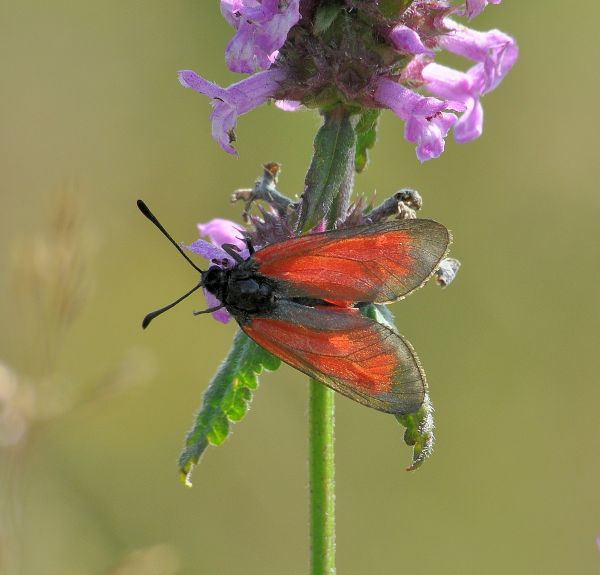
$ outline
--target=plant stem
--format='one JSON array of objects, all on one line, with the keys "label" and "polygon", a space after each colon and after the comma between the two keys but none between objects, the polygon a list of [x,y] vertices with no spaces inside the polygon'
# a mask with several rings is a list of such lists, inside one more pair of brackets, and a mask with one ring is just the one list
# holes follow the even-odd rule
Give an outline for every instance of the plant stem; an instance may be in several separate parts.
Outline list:
[{"label": "plant stem", "polygon": [[334,575],[336,571],[335,566],[335,472],[334,449],[335,397],[333,390],[314,380],[310,380],[309,426],[309,454],[310,509],[311,547],[311,575]]},{"label": "plant stem", "polygon": [[[314,154],[305,182],[305,189],[302,199],[299,229],[305,233],[324,219],[327,229],[333,229],[339,219],[344,217],[347,212],[353,188],[354,179],[356,138],[355,131],[356,120],[341,107],[324,113],[324,122],[315,139]],[[335,472],[334,449],[335,392],[318,381],[310,380],[309,418],[309,452],[311,575],[335,575]]]}]

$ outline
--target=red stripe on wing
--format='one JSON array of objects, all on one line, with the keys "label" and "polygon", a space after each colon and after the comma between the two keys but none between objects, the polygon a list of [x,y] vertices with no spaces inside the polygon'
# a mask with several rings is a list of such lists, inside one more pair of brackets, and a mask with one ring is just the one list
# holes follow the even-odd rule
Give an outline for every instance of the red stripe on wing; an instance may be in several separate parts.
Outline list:
[{"label": "red stripe on wing", "polygon": [[406,220],[339,230],[306,236],[270,245],[254,254],[253,258],[259,263],[258,273],[279,281],[279,293],[285,297],[311,297],[338,302],[371,302],[382,303],[392,301],[409,293],[422,285],[433,272],[445,254],[450,240],[449,233],[444,226],[430,220]]},{"label": "red stripe on wing", "polygon": [[417,410],[423,402],[425,384],[424,375],[410,345],[390,329],[363,316],[357,309],[328,307],[313,308],[289,302],[280,302],[273,317],[254,317],[241,328],[257,343],[287,363],[341,393],[361,403],[382,411],[393,413],[409,413]]}]

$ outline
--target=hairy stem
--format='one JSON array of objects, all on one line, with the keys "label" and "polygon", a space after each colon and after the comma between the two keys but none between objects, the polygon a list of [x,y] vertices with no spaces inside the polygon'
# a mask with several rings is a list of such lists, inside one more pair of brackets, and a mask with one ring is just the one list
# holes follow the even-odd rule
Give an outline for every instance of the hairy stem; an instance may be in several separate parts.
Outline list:
[{"label": "hairy stem", "polygon": [[[299,229],[304,233],[324,220],[327,229],[333,229],[338,221],[346,215],[353,190],[356,140],[355,129],[356,121],[342,107],[324,113],[324,123],[316,137],[313,158],[305,180],[305,189],[302,199]],[[317,381],[310,380],[309,420],[309,450],[311,575],[335,575],[335,472],[334,449],[335,397],[334,391]]]},{"label": "hairy stem", "polygon": [[333,390],[314,380],[310,380],[309,433],[310,452],[309,459],[310,491],[311,564],[311,575],[334,575],[336,571],[335,566],[335,472],[334,449],[335,398]]}]

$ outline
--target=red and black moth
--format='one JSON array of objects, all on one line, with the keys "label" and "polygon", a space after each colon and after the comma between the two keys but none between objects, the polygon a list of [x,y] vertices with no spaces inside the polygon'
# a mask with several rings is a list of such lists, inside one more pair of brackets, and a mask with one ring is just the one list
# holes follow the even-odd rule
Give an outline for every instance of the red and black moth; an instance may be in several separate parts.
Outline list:
[{"label": "red and black moth", "polygon": [[425,375],[411,344],[391,328],[365,317],[360,308],[369,303],[384,304],[405,297],[420,287],[431,277],[446,254],[451,240],[449,231],[442,224],[426,219],[411,219],[387,222],[306,235],[271,244],[255,252],[248,241],[250,257],[244,260],[232,245],[222,246],[237,263],[227,270],[213,265],[206,272],[197,267],[170,236],[141,199],[137,204],[144,215],[154,223],[201,275],[200,283],[173,303],[147,315],[142,323],[145,328],[153,319],[201,287],[214,294],[236,320],[243,331],[258,344],[293,367],[357,402],[381,411],[400,415],[416,412],[424,401],[426,388]]}]

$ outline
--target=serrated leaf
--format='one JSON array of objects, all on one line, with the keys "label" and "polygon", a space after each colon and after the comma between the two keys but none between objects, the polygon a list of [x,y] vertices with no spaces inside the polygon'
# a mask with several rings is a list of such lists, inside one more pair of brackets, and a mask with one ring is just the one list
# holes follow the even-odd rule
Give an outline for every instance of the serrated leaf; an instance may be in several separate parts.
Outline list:
[{"label": "serrated leaf", "polygon": [[[395,415],[396,420],[406,428],[404,435],[404,442],[413,448],[413,455],[412,462],[407,471],[415,470],[432,454],[434,442],[434,429],[433,408],[428,391],[426,388],[424,401],[420,409],[416,412],[404,415]],[[379,304],[370,304],[363,308],[363,314],[397,332],[393,315],[387,306]]]},{"label": "serrated leaf", "polygon": [[434,440],[434,429],[433,408],[427,391],[425,397],[422,407],[415,413],[401,416],[396,416],[397,421],[406,428],[404,436],[404,440],[406,444],[413,447],[413,456],[412,463],[406,470],[411,471],[417,469],[431,454],[433,450]]},{"label": "serrated leaf", "polygon": [[[258,379],[254,373],[250,374],[239,374],[240,380],[248,389],[253,390],[257,388],[258,384]],[[277,368],[272,369],[266,366],[263,367],[272,371]]]},{"label": "serrated leaf", "polygon": [[[228,411],[228,416],[231,421],[236,422],[240,421],[245,415],[248,409],[248,401],[252,398],[247,398],[241,393],[236,393],[230,407]],[[243,389],[248,389],[246,388],[240,388]]]},{"label": "serrated leaf", "polygon": [[366,109],[361,115],[356,128],[356,146],[355,169],[358,173],[362,172],[366,167],[369,161],[368,152],[376,143],[377,133],[377,125],[381,110],[377,109]]},{"label": "serrated leaf", "polygon": [[187,486],[191,486],[191,473],[209,444],[219,445],[225,441],[229,435],[232,422],[236,422],[242,419],[248,410],[253,391],[258,385],[257,375],[265,369],[273,371],[279,367],[280,360],[259,346],[241,331],[236,334],[232,348],[210,383],[203,397],[202,406],[195,417],[193,426],[186,436],[185,445],[179,459],[180,473]]},{"label": "serrated leaf", "polygon": [[207,435],[208,441],[213,445],[219,445],[224,442],[227,437],[229,433],[229,423],[227,417],[223,414],[221,414],[216,417],[213,420],[211,428]]},{"label": "serrated leaf", "polygon": [[[264,368],[269,371],[274,371],[278,369],[282,361],[277,357],[263,350],[265,352],[261,358],[261,362]],[[254,379],[257,380],[256,376],[253,375]]]},{"label": "serrated leaf", "polygon": [[316,12],[313,25],[313,31],[315,35],[319,35],[328,30],[342,9],[342,5],[338,4],[326,4],[319,7]]}]

